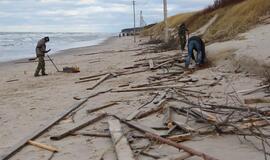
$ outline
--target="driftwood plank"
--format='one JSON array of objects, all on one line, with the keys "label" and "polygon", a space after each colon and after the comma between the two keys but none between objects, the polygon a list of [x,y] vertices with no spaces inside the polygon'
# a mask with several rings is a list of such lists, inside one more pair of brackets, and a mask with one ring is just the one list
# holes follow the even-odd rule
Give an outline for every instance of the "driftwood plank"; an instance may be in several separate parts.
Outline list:
[{"label": "driftwood plank", "polygon": [[165,62],[158,65],[153,68],[154,69],[158,69],[160,67],[173,62],[176,60],[169,60]]},{"label": "driftwood plank", "polygon": [[133,153],[129,144],[127,140],[127,139],[123,133],[121,126],[120,121],[116,119],[113,119],[108,121],[110,133],[118,159],[119,160],[135,160]]},{"label": "driftwood plank", "polygon": [[110,72],[109,74],[107,74],[100,78],[92,87],[88,88],[87,89],[87,90],[91,90],[98,86],[100,84],[112,75],[111,74]]},{"label": "driftwood plank", "polygon": [[86,122],[83,123],[78,126],[76,126],[76,127],[69,130],[59,135],[50,137],[50,139],[55,140],[59,140],[64,138],[77,131],[90,125],[91,124],[92,124],[102,119],[108,115],[105,113],[102,114],[96,117],[91,119]]},{"label": "driftwood plank", "polygon": [[186,134],[176,135],[175,135],[167,137],[168,139],[176,142],[182,142],[187,140],[191,140],[192,139],[192,135],[189,133]]},{"label": "driftwood plank", "polygon": [[19,79],[14,79],[6,81],[8,83],[12,82],[19,81]]},{"label": "driftwood plank", "polygon": [[177,155],[172,155],[162,158],[161,158],[157,160],[184,160],[193,156],[193,155],[187,152],[183,152],[185,153],[175,154]]},{"label": "driftwood plank", "polygon": [[90,76],[82,77],[78,79],[80,80],[84,80],[98,77],[108,74],[109,73],[102,73],[98,74]]},{"label": "driftwood plank", "polygon": [[121,121],[121,122],[126,124],[131,127],[137,129],[137,130],[142,132],[145,133],[150,133],[158,135],[161,135],[159,132],[147,126],[141,124],[135,121],[125,121],[125,120],[118,118],[120,117],[114,116]]},{"label": "driftwood plank", "polygon": [[195,114],[200,115],[200,116],[208,121],[212,122],[216,122],[217,124],[218,120],[215,116],[214,116],[209,113],[206,112],[201,110],[201,109],[196,108],[193,108],[189,110],[195,113]]},{"label": "driftwood plank", "polygon": [[88,82],[93,81],[99,80],[101,78],[94,78],[85,80],[76,81],[75,84]]},{"label": "driftwood plank", "polygon": [[174,120],[173,119],[173,124],[177,125],[177,126],[186,132],[195,132],[195,129],[194,129],[188,125],[178,121]]},{"label": "driftwood plank", "polygon": [[113,106],[119,104],[116,102],[111,102],[107,104],[100,107],[95,108],[91,109],[89,109],[88,108],[87,113],[92,113],[100,110],[103,109]]},{"label": "driftwood plank", "polygon": [[157,104],[155,108],[152,108],[149,110],[140,114],[135,118],[140,119],[141,119],[146,117],[154,113],[161,111],[164,107],[164,106],[167,102],[167,99],[164,99],[162,100]]},{"label": "driftwood plank", "polygon": [[160,86],[146,87],[138,88],[122,89],[117,89],[111,91],[113,92],[126,92],[141,91],[156,90],[171,88],[176,88],[180,89],[185,87],[185,86],[181,84],[182,85],[174,85]]},{"label": "driftwood plank", "polygon": [[151,70],[152,69],[154,68],[154,63],[152,59],[151,59],[147,62],[149,62],[149,66]]},{"label": "driftwood plank", "polygon": [[133,118],[137,118],[135,117],[140,113],[142,112],[139,110],[135,110],[135,111],[128,115],[129,116],[125,119],[129,121],[135,119]]},{"label": "driftwood plank", "polygon": [[110,134],[102,133],[72,133],[69,135],[75,136],[79,135],[83,136],[96,137],[110,138]]},{"label": "driftwood plank", "polygon": [[172,107],[168,107],[167,109],[166,107],[165,113],[163,119],[163,123],[164,125],[168,125],[168,124],[172,123],[173,119],[173,113],[171,112],[173,112],[171,108]]},{"label": "driftwood plank", "polygon": [[251,104],[266,103],[270,103],[270,99],[268,98],[251,98],[249,99],[244,99],[244,103],[247,104]]},{"label": "driftwood plank", "polygon": [[270,85],[265,85],[263,86],[251,89],[244,90],[238,91],[237,92],[237,93],[241,93],[245,95],[250,94],[257,91],[265,88],[270,87]]}]

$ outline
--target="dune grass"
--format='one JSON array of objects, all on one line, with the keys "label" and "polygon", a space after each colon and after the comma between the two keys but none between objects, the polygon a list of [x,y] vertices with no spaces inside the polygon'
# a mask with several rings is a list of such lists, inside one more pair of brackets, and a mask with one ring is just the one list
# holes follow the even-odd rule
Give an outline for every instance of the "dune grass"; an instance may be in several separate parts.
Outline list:
[{"label": "dune grass", "polygon": [[[177,26],[184,22],[186,23],[191,32],[195,31],[201,27],[209,21],[214,15],[218,14],[218,18],[214,24],[210,27],[203,37],[207,42],[222,41],[234,38],[237,34],[245,32],[251,28],[255,25],[259,23],[259,18],[266,14],[270,14],[270,0],[217,0],[217,3],[212,6],[210,6],[203,10],[198,12],[189,13],[181,14],[173,16],[168,19],[169,27],[175,29],[177,28]],[[144,31],[142,35],[162,35],[164,28],[164,23],[162,22]]]},{"label": "dune grass", "polygon": [[[168,18],[168,22],[169,28],[177,28],[178,25],[185,21],[193,15],[195,13],[186,13],[182,14],[179,14]],[[162,33],[164,30],[164,26],[165,26],[164,22],[161,22],[157,24],[152,27],[147,29],[142,32],[142,35],[146,36],[151,35],[156,36],[162,34]]]},{"label": "dune grass", "polygon": [[225,40],[229,39],[234,38],[237,34],[245,32],[253,26],[257,24],[259,22],[259,18],[264,15],[269,11],[270,5],[270,1],[268,0],[247,0],[245,1],[240,3],[236,5],[226,7],[215,11],[219,15],[219,19],[210,27],[208,31],[205,35],[204,38],[209,41],[212,40]]}]

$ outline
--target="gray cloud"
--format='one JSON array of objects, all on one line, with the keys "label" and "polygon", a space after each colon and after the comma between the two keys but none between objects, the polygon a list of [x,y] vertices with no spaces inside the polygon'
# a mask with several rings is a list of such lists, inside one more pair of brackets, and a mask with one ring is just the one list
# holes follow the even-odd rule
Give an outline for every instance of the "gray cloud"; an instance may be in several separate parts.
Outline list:
[{"label": "gray cloud", "polygon": [[[117,32],[122,28],[133,26],[131,0],[0,0],[0,31],[56,31],[75,32],[73,31],[82,32]],[[148,24],[161,21],[163,17],[162,8],[163,10],[162,0],[136,0],[136,16],[139,20],[139,10],[143,11],[144,18]],[[168,0],[169,15],[173,15],[182,12],[194,11],[202,8],[212,3],[213,0]]]}]

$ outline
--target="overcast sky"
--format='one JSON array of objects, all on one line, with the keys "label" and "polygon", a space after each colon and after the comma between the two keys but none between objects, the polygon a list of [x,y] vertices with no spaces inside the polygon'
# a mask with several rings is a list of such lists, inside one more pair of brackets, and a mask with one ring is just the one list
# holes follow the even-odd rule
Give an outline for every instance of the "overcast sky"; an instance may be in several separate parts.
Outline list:
[{"label": "overcast sky", "polygon": [[[0,0],[0,32],[12,32],[16,31],[23,32],[27,31],[38,32],[117,32],[124,28],[133,26],[132,0]],[[139,13],[141,9],[143,11],[144,19],[148,24],[161,21],[163,18],[163,0],[136,0],[136,9],[137,25],[139,25]],[[178,13],[197,10],[201,9],[213,3],[213,0],[168,0],[168,9],[169,15],[174,15]]]}]

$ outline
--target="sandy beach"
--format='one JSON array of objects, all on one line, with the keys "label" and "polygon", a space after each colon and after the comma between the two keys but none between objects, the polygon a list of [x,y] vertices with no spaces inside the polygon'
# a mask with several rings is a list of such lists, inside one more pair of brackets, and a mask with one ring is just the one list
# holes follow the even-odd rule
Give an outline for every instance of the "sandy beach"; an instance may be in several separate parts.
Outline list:
[{"label": "sandy beach", "polygon": [[[97,46],[86,47],[64,50],[61,54],[53,55],[54,61],[60,69],[66,66],[79,66],[81,73],[58,73],[50,62],[46,61],[46,70],[49,76],[37,77],[33,76],[37,63],[15,63],[22,60],[14,61],[0,64],[0,140],[0,155],[4,155],[6,150],[31,133],[77,102],[74,97],[83,98],[95,93],[111,89],[121,89],[150,82],[148,77],[163,73],[165,69],[153,70],[146,70],[150,66],[140,66],[136,68],[131,68],[140,60],[160,56],[171,56],[181,54],[178,50],[158,53],[145,53],[151,45],[138,45],[149,40],[141,37],[134,45],[132,37],[114,37]],[[162,85],[194,85],[205,84],[214,82],[216,77],[223,77],[219,84],[212,87],[190,87],[197,91],[206,92],[212,102],[225,103],[227,97],[225,93],[253,88],[261,86],[262,76],[249,69],[247,64],[240,63],[240,67],[234,66],[233,57],[243,57],[242,55],[255,59],[259,65],[269,64],[269,45],[261,42],[269,42],[269,32],[270,25],[265,25],[258,29],[252,30],[240,36],[245,36],[244,40],[235,40],[228,42],[211,44],[207,49],[207,55],[213,66],[199,70],[186,76],[198,79],[198,82],[166,82]],[[123,92],[108,92],[90,99],[72,116],[61,121],[35,140],[59,148],[60,152],[55,154],[53,159],[58,160],[98,160],[102,154],[112,146],[111,138],[98,138],[79,135],[75,136],[70,136],[59,141],[50,141],[50,136],[59,134],[101,113],[107,112],[125,118],[152,98],[154,93],[163,93],[165,89],[156,91]],[[261,160],[265,156],[246,142],[241,143],[236,135],[210,135],[197,137],[190,141],[182,143],[224,160],[243,159]],[[103,73],[127,72],[145,70],[145,72],[114,77],[107,80],[92,90],[85,90],[93,85],[96,81],[81,83],[75,83],[79,78]],[[28,145],[10,159],[15,160],[26,160],[49,159],[52,153],[32,146]],[[80,133],[108,133],[108,117],[94,124],[77,132]],[[162,156],[180,153],[175,148],[160,144],[155,144],[150,152]],[[149,127],[157,127],[161,126],[163,114],[154,114],[138,121]],[[104,105],[116,101],[117,105],[90,114],[85,111],[89,109]],[[241,102],[245,99],[264,96],[263,91],[246,96],[238,95]],[[141,147],[148,143],[142,139],[131,146]],[[183,105],[179,102],[170,102],[166,105]],[[139,159],[154,159],[139,154]],[[263,39],[259,39],[257,35],[266,34]],[[109,159],[116,159],[112,151]],[[149,61],[140,61],[146,63]],[[9,80],[17,80],[12,82]]]}]

